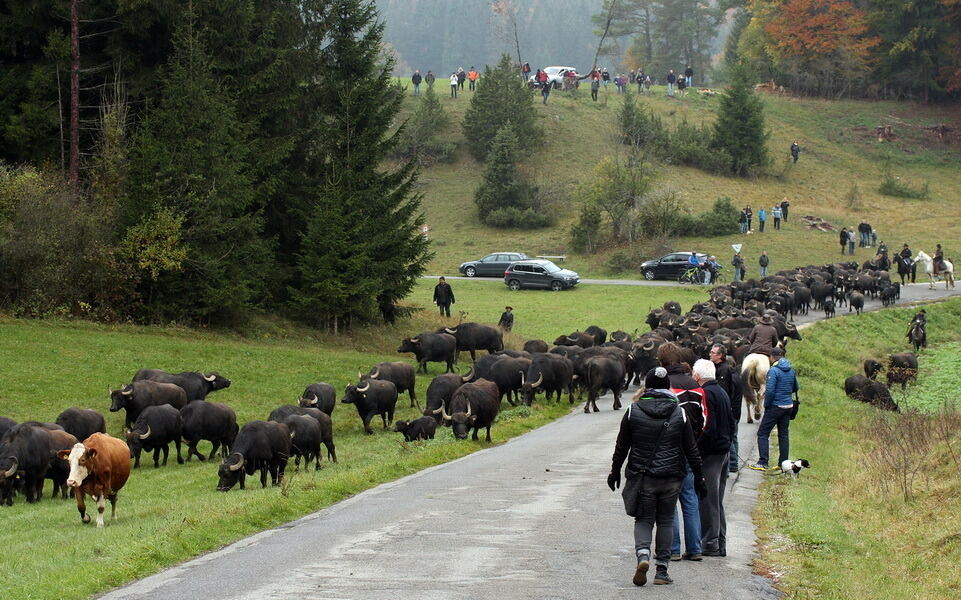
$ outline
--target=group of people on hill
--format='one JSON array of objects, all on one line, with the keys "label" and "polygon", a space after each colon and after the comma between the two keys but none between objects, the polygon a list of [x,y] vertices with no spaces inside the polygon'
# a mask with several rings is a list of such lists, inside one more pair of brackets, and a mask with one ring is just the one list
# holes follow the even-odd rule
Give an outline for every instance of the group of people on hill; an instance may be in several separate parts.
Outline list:
[{"label": "group of people on hill", "polygon": [[[458,91],[462,91],[467,81],[469,91],[475,91],[476,87],[476,83],[480,76],[479,72],[472,66],[469,71],[465,71],[461,66],[451,74],[449,78],[452,98],[457,98]],[[413,96],[420,96],[420,84],[424,83],[428,88],[432,89],[437,78],[430,69],[425,76],[421,75],[419,70],[415,70],[411,77],[411,81],[413,86]]]},{"label": "group of people on hill", "polygon": [[[774,229],[780,230],[782,221],[787,223],[790,204],[789,199],[785,198],[779,203],[775,203],[768,212],[764,207],[760,208],[757,214],[758,222],[758,231],[762,234],[765,230],[766,224],[769,217],[773,220]],[[747,205],[741,209],[738,221],[741,234],[753,233],[752,225],[754,214],[751,205]]]}]

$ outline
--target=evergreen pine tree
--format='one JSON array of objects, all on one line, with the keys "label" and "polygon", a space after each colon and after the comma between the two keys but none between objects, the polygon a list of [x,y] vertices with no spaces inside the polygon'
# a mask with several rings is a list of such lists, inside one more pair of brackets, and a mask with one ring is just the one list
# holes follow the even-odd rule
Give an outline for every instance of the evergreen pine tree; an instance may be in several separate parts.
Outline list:
[{"label": "evergreen pine tree", "polygon": [[405,128],[394,155],[405,158],[416,158],[421,165],[428,165],[437,160],[448,158],[453,150],[453,144],[437,141],[437,134],[445,132],[450,124],[450,118],[440,102],[432,87],[428,87],[421,98],[413,115],[406,123]]},{"label": "evergreen pine tree", "polygon": [[182,270],[169,270],[146,282],[150,289],[144,292],[154,316],[203,322],[231,320],[239,316],[261,295],[268,257],[268,247],[262,239],[262,218],[259,206],[254,201],[248,174],[247,136],[237,117],[234,101],[212,76],[209,60],[192,26],[193,16],[188,14],[188,21],[175,38],[175,51],[163,77],[160,105],[149,112],[133,143],[130,156],[129,191],[124,212],[128,226],[147,223],[160,216],[164,222],[182,222],[180,235],[186,255]]},{"label": "evergreen pine tree", "polygon": [[754,92],[752,76],[749,69],[744,64],[735,66],[732,70],[732,80],[730,85],[721,96],[712,143],[713,148],[727,153],[731,157],[730,172],[736,175],[746,175],[754,173],[768,164],[769,160],[765,144],[769,134],[765,129],[762,99]]},{"label": "evergreen pine tree", "polygon": [[516,165],[517,157],[517,142],[512,125],[509,121],[498,131],[489,152],[481,184],[475,193],[475,201],[481,221],[493,227],[507,227],[536,228],[548,225],[553,221],[548,214],[534,210],[534,190],[519,178]]},{"label": "evergreen pine tree", "polygon": [[315,139],[305,172],[313,175],[316,183],[310,190],[295,277],[289,289],[291,309],[303,319],[335,329],[375,318],[378,312],[389,318],[394,302],[409,294],[430,256],[429,245],[421,232],[420,196],[412,192],[417,172],[412,160],[396,169],[385,168],[384,159],[392,153],[403,130],[390,132],[403,99],[403,90],[391,81],[392,62],[381,55],[383,24],[376,21],[377,11],[371,0],[336,0],[324,3],[328,29],[323,45],[313,49],[325,68],[311,92],[318,114],[323,115],[324,135]]},{"label": "evergreen pine tree", "polygon": [[470,105],[465,113],[463,124],[463,129],[471,154],[479,160],[485,160],[499,131],[509,121],[514,129],[518,153],[525,155],[534,149],[541,132],[535,121],[532,91],[520,77],[509,56],[504,54],[497,65],[492,69],[486,65],[484,74],[478,82],[476,92],[472,95]]}]

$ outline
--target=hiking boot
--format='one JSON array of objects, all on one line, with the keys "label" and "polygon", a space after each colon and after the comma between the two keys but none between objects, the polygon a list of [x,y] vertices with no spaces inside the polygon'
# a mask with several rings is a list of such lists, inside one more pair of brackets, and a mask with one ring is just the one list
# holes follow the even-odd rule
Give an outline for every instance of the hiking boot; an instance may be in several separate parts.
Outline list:
[{"label": "hiking boot", "polygon": [[726,556],[726,551],[720,549],[715,550],[706,550],[702,552],[703,556],[714,557],[722,557]]},{"label": "hiking boot", "polygon": [[685,553],[682,558],[685,560],[694,561],[702,561],[703,553]]},{"label": "hiking boot", "polygon": [[670,559],[672,561],[679,561],[682,559],[682,555],[679,553],[675,553],[671,554]]},{"label": "hiking boot", "polygon": [[637,567],[633,579],[634,585],[639,586],[645,585],[647,581],[647,573],[650,565],[649,556],[647,553],[643,553],[638,556]]},{"label": "hiking boot", "polygon": [[769,467],[765,464],[758,462],[749,465],[749,468],[753,470],[760,471],[767,471]]},{"label": "hiking boot", "polygon": [[668,574],[666,566],[657,565],[656,572],[654,579],[654,585],[663,585],[672,584],[673,580]]}]

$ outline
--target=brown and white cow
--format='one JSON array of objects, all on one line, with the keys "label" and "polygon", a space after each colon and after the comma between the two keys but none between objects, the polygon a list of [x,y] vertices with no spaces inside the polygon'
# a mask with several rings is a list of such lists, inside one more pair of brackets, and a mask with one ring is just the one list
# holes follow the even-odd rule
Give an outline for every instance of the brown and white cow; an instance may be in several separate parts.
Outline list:
[{"label": "brown and white cow", "polygon": [[122,441],[102,433],[94,433],[81,443],[76,444],[72,449],[58,451],[58,458],[69,461],[70,471],[66,484],[73,489],[82,522],[89,523],[90,517],[86,513],[84,495],[89,494],[98,504],[97,528],[102,528],[104,524],[103,516],[106,500],[110,500],[112,509],[111,520],[116,519],[116,507],[117,493],[125,485],[130,473],[130,452],[128,446]]}]

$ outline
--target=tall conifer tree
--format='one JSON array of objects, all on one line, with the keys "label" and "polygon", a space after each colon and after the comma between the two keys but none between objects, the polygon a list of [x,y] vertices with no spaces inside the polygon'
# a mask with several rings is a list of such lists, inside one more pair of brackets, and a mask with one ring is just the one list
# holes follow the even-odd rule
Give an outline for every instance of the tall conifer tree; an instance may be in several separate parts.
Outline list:
[{"label": "tall conifer tree", "polygon": [[476,93],[472,95],[470,105],[464,116],[463,129],[473,156],[479,160],[484,160],[491,149],[495,138],[500,130],[505,124],[510,123],[514,131],[518,151],[522,154],[528,153],[535,147],[541,131],[535,122],[532,92],[518,75],[517,69],[513,67],[510,57],[504,53],[499,62],[493,69],[486,67],[483,75],[478,82]]},{"label": "tall conifer tree", "polygon": [[763,103],[754,90],[752,75],[745,65],[737,65],[732,70],[732,82],[721,96],[717,118],[714,125],[713,147],[725,152],[730,156],[730,173],[738,175],[747,175],[767,165],[769,160],[765,144],[769,134],[765,129]]}]

